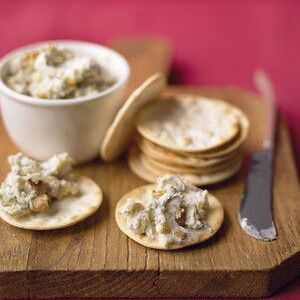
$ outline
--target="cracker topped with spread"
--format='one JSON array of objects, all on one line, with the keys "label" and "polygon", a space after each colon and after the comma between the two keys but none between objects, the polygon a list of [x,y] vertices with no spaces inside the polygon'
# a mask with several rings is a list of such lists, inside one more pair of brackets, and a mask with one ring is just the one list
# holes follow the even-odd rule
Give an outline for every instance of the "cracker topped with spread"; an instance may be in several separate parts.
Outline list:
[{"label": "cracker topped with spread", "polygon": [[137,242],[147,247],[158,249],[176,249],[203,242],[214,235],[220,227],[223,221],[224,215],[223,208],[219,201],[205,190],[200,189],[178,176],[166,175],[158,178],[155,185],[147,185],[136,189],[123,196],[116,206],[116,220],[119,227],[124,233]]},{"label": "cracker topped with spread", "polygon": [[29,158],[21,153],[10,156],[8,160],[11,168],[10,172],[0,187],[0,216],[4,221],[19,228],[42,230],[66,227],[76,223],[88,217],[98,209],[102,201],[102,194],[101,190],[97,184],[87,177],[74,175],[72,171],[72,158],[66,153],[55,155],[48,160],[43,162],[39,162]]},{"label": "cracker topped with spread", "polygon": [[239,122],[235,108],[223,101],[185,95],[177,95],[176,97],[168,99],[168,101],[152,101],[140,111],[137,117],[137,129],[140,134],[147,139],[164,147],[174,150],[192,152],[206,151],[219,146],[231,140],[238,134],[239,128]]}]

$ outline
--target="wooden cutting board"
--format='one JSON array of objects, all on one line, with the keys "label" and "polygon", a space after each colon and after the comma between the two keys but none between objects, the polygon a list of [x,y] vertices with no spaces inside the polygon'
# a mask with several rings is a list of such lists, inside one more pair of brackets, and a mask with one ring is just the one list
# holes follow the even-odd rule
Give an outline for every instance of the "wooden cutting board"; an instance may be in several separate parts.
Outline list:
[{"label": "wooden cutting board", "polygon": [[[284,122],[280,121],[279,125],[275,164],[274,199],[274,216],[279,238],[270,243],[258,241],[244,234],[239,227],[236,216],[245,180],[245,168],[233,178],[221,184],[209,187],[210,191],[220,199],[224,206],[226,214],[224,224],[216,236],[203,244],[183,250],[169,252],[148,249],[127,238],[118,228],[114,219],[115,204],[124,193],[145,183],[130,172],[124,159],[108,164],[96,160],[80,167],[80,172],[91,177],[100,184],[104,192],[105,198],[104,204],[97,213],[85,221],[66,229],[44,232],[27,231],[14,228],[0,221],[0,298],[20,298],[107,297],[112,298],[123,297],[256,297],[265,296],[273,293],[297,276],[300,271],[300,199],[298,180],[289,135]],[[170,48],[160,40],[125,40],[114,43],[114,47],[127,57],[132,67],[132,80],[130,84],[130,90],[155,71],[168,72],[170,61]],[[251,124],[251,133],[245,149],[248,154],[259,149],[261,145],[265,119],[265,107],[255,94],[236,88],[203,88],[178,86],[168,88],[167,93],[187,92],[222,98],[240,107],[249,117]],[[0,180],[2,181],[8,171],[6,160],[8,155],[17,151],[8,138],[2,125],[0,125]]]}]

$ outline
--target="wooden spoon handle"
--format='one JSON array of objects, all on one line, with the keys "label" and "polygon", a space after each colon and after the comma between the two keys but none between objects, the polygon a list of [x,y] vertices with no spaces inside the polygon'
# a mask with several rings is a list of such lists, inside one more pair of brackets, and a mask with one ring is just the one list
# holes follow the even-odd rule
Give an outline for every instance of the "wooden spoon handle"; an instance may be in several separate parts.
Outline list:
[{"label": "wooden spoon handle", "polygon": [[160,72],[168,76],[170,68],[172,56],[172,51],[170,45],[164,40],[157,38],[126,38],[114,40],[108,45],[114,49],[124,56],[128,61],[130,65],[131,69],[131,74],[127,93],[129,94],[151,75],[157,72]]}]

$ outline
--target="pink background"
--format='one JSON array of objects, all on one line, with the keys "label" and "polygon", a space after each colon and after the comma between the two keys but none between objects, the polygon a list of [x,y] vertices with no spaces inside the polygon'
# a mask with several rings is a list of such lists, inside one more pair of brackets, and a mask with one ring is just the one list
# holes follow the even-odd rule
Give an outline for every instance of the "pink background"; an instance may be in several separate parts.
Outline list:
[{"label": "pink background", "polygon": [[[126,1],[116,0],[95,1],[91,0],[81,1],[54,0],[50,1],[32,1],[0,0],[0,56],[17,47],[32,42],[49,39],[78,39],[104,43],[115,37],[133,35],[156,35],[164,37],[172,43],[175,49],[174,68],[176,72],[172,78],[175,83],[215,85],[237,85],[248,88],[253,88],[252,75],[256,68],[261,67],[268,71],[275,85],[280,109],[287,120],[291,130],[299,165],[300,157],[300,79],[300,1],[270,1],[234,1],[230,0],[224,1],[167,0],[163,1],[153,0],[149,1],[135,0]],[[300,299],[300,280],[299,280],[273,299]]]}]

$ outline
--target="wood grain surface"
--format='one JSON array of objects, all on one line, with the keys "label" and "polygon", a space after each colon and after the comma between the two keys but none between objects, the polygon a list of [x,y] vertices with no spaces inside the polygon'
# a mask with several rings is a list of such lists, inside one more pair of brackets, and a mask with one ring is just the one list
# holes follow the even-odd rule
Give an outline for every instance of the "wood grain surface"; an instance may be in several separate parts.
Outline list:
[{"label": "wood grain surface", "polygon": [[[104,204],[98,212],[83,222],[69,228],[45,232],[36,232],[17,229],[0,221],[0,298],[38,298],[87,297],[91,298],[158,297],[258,297],[272,294],[300,273],[300,216],[299,185],[289,135],[284,122],[280,120],[276,148],[274,194],[274,216],[279,238],[270,243],[258,241],[244,234],[239,227],[236,215],[245,181],[245,167],[247,163],[247,155],[261,147],[265,118],[265,107],[255,94],[236,88],[169,87],[167,93],[186,92],[218,97],[233,103],[242,109],[248,116],[252,125],[245,151],[244,168],[239,174],[224,183],[209,187],[209,191],[220,199],[225,208],[225,221],[220,231],[210,240],[203,244],[182,250],[169,252],[148,249],[127,238],[118,228],[114,219],[114,211],[116,203],[124,193],[145,183],[131,173],[124,158],[109,164],[96,160],[78,167],[78,171],[94,179],[102,187],[104,194]],[[114,43],[115,48],[128,57],[133,69],[133,80],[130,85],[131,89],[149,74],[159,70],[167,72],[170,62],[169,49],[157,39],[153,42],[142,41],[143,46],[136,40]],[[1,123],[0,128],[0,180],[3,180],[8,171],[7,156],[17,151],[7,136]],[[150,59],[143,55],[144,51],[157,54]],[[145,70],[141,67],[142,63],[148,65]]]}]

